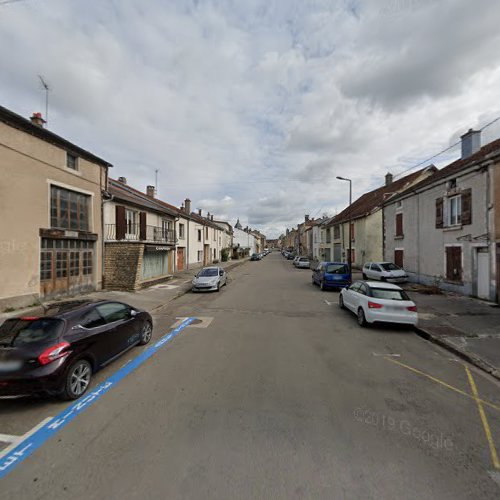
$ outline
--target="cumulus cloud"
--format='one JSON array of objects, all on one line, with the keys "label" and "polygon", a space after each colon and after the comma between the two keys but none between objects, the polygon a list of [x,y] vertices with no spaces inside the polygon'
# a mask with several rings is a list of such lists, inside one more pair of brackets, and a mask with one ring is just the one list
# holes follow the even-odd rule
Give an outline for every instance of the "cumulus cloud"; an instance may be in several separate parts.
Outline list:
[{"label": "cumulus cloud", "polygon": [[[388,169],[396,174],[452,143],[470,127],[480,127],[499,114],[500,65],[498,20],[500,5],[492,0],[397,0],[362,1],[352,0],[288,0],[236,2],[230,0],[160,1],[107,0],[101,2],[48,0],[17,2],[0,6],[0,65],[2,69],[2,104],[25,116],[44,108],[44,98],[36,76],[41,73],[51,84],[49,128],[116,165],[110,175],[124,176],[139,190],[154,182],[156,168],[159,172],[159,193],[166,201],[179,206],[186,197],[192,198],[194,207],[262,229],[272,237],[303,220],[304,215],[331,213],[346,207],[346,186],[335,179],[336,174],[353,178],[355,197],[381,184]],[[486,130],[485,140],[496,138],[500,133],[499,124]],[[454,151],[434,163],[450,161]]]}]

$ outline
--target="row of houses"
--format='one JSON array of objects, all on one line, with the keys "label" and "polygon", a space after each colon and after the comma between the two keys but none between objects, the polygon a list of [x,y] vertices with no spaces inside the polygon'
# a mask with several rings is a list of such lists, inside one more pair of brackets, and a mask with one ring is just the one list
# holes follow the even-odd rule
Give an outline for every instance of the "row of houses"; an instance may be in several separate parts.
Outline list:
[{"label": "row of houses", "polygon": [[361,268],[365,262],[391,261],[405,269],[413,282],[436,286],[461,294],[499,302],[500,296],[500,139],[481,146],[481,131],[470,130],[461,137],[461,158],[440,169],[431,165],[397,179],[388,173],[382,186],[364,194],[335,216],[310,221],[308,215],[303,222],[283,236],[281,245],[317,260],[351,261],[354,268]]},{"label": "row of houses", "polygon": [[0,106],[0,276],[0,311],[34,304],[40,300],[104,289],[135,290],[169,279],[176,272],[203,266],[234,258],[241,258],[265,248],[265,236],[256,230],[216,219],[211,213],[202,214],[202,210],[193,211],[188,197],[179,208],[159,199],[154,186],[147,186],[144,192],[129,185],[125,177],[110,178],[111,164],[45,128],[43,117],[37,112],[29,120]]}]

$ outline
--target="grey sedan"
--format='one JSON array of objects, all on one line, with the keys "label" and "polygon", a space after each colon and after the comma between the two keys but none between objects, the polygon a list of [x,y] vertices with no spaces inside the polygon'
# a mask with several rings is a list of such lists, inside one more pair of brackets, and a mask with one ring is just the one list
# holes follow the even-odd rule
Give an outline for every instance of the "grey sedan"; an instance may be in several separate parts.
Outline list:
[{"label": "grey sedan", "polygon": [[205,267],[196,275],[192,282],[192,292],[201,291],[220,291],[221,287],[227,284],[227,275],[223,268],[216,267]]}]

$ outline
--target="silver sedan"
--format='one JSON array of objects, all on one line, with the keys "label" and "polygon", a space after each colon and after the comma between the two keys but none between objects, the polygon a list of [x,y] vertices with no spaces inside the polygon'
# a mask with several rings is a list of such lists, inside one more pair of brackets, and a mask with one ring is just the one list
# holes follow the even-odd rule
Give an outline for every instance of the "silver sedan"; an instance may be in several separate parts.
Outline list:
[{"label": "silver sedan", "polygon": [[220,291],[221,286],[227,285],[227,275],[223,268],[216,267],[204,267],[200,272],[196,274],[192,282],[192,292],[203,291]]}]

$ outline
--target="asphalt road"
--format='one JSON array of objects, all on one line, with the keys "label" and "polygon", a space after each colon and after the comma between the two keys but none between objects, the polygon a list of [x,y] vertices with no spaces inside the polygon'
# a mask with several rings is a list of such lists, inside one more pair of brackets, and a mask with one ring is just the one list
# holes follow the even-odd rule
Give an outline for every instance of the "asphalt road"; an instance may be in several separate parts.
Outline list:
[{"label": "asphalt road", "polygon": [[[250,499],[339,498],[386,499],[419,498],[454,499],[500,498],[500,469],[495,469],[494,452],[500,445],[500,385],[469,366],[485,414],[483,419],[471,391],[470,379],[463,362],[406,329],[394,327],[359,328],[353,316],[337,307],[338,293],[321,291],[311,283],[309,270],[296,270],[276,252],[259,262],[250,262],[230,272],[231,282],[218,294],[186,294],[155,316],[156,337],[166,333],[179,317],[199,317],[204,321],[184,331],[59,432],[0,482],[1,498],[146,499]],[[44,400],[0,401],[0,433],[23,433],[48,416],[55,415],[68,404]],[[98,374],[97,382],[105,379],[141,350],[137,349]]]}]

